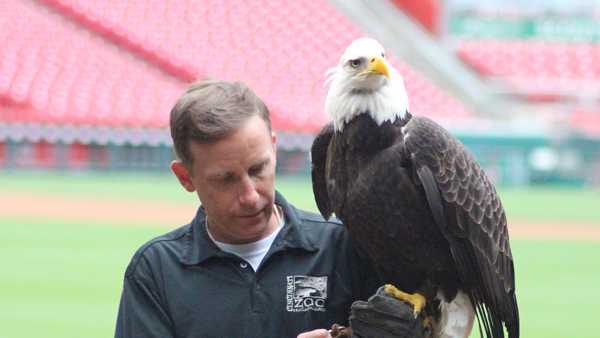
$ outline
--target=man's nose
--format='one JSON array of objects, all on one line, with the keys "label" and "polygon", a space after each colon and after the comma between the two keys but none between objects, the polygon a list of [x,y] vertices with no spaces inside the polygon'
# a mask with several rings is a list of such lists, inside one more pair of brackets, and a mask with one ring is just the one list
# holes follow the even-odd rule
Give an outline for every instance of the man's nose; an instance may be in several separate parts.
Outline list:
[{"label": "man's nose", "polygon": [[249,177],[247,177],[242,180],[242,184],[241,189],[239,196],[239,200],[242,205],[254,207],[257,203],[259,199],[259,195],[256,189],[256,183]]}]

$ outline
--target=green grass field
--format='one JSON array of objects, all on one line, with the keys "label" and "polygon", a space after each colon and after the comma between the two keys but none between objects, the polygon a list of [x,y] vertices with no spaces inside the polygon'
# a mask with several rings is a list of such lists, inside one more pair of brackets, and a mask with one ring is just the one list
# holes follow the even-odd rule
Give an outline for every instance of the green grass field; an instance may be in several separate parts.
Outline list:
[{"label": "green grass field", "polygon": [[[61,219],[42,219],[34,217],[7,217],[0,214],[0,254],[2,265],[0,272],[0,338],[53,338],[112,337],[124,269],[133,253],[145,241],[168,230],[165,226],[133,227],[122,224],[104,224],[92,221],[80,224]],[[572,241],[512,240],[512,246],[516,264],[518,298],[521,312],[522,338],[591,338],[600,336],[595,327],[600,299],[600,241]],[[170,176],[138,175],[122,176],[110,175],[0,174],[0,195],[17,191],[33,195],[51,192],[56,195],[71,197],[90,196],[110,200],[175,201],[187,204],[194,199],[194,195],[185,193]],[[519,219],[546,220],[565,223],[581,221],[600,225],[600,193],[595,191],[544,188],[531,190],[516,190],[502,189],[500,193],[510,217]],[[315,209],[308,179],[290,178],[278,181],[278,187],[292,202],[301,207]],[[30,210],[35,215],[35,205]]]}]

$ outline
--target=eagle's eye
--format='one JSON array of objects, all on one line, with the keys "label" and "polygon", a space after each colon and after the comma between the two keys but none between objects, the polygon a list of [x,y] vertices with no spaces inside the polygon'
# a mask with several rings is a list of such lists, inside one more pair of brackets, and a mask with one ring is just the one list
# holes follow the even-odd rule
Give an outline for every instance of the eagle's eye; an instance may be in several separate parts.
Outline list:
[{"label": "eagle's eye", "polygon": [[353,59],[348,62],[351,67],[354,68],[358,68],[361,64],[362,62],[360,58],[356,59]]},{"label": "eagle's eye", "polygon": [[382,59],[383,58],[385,58],[385,55],[383,51],[381,54]]}]

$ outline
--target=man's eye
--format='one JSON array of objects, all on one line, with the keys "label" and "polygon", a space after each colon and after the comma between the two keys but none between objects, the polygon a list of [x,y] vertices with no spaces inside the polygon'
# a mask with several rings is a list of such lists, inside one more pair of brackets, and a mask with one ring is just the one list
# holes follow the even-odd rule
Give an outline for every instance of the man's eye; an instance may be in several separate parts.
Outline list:
[{"label": "man's eye", "polygon": [[260,174],[263,170],[265,166],[263,165],[259,165],[261,166],[254,167],[250,169],[249,173],[252,177],[253,176]]},{"label": "man's eye", "polygon": [[235,181],[235,177],[232,175],[226,175],[222,177],[221,176],[220,182],[224,184],[228,184],[233,182]]},{"label": "man's eye", "polygon": [[352,59],[354,60],[350,60],[349,63],[352,68],[357,68],[359,67],[361,63],[361,59]]}]

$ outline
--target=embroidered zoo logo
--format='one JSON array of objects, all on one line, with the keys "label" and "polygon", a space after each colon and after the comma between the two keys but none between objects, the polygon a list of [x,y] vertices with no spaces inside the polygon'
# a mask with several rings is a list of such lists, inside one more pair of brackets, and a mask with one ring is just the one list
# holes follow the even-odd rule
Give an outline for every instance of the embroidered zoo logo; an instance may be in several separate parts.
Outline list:
[{"label": "embroidered zoo logo", "polygon": [[327,276],[322,276],[318,277],[314,276],[287,276],[287,284],[286,297],[287,305],[286,307],[288,312],[320,311],[325,311],[325,304],[327,297]]}]

